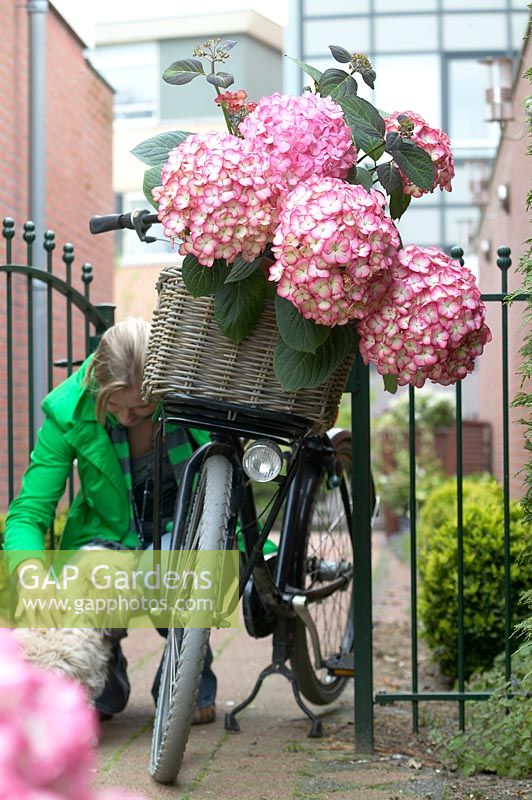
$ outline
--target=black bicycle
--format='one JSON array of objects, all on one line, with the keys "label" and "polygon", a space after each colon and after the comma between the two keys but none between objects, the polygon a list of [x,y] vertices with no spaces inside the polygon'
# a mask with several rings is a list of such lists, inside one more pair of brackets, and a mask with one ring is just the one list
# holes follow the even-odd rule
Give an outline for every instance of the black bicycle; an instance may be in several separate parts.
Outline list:
[{"label": "black bicycle", "polygon": [[[242,598],[247,633],[256,638],[272,636],[272,663],[259,674],[254,689],[248,697],[224,717],[226,730],[239,731],[236,715],[254,699],[267,675],[282,674],[290,681],[296,702],[311,721],[309,736],[321,736],[321,721],[302,700],[323,706],[340,696],[353,670],[353,559],[351,483],[351,433],[339,429],[320,436],[310,435],[311,422],[299,416],[269,412],[262,409],[175,393],[166,394],[161,404],[162,422],[156,443],[154,493],[154,550],[160,549],[161,466],[164,432],[168,423],[211,431],[211,441],[197,449],[186,464],[178,492],[170,549],[195,550],[229,550],[237,547],[237,531],[241,531],[241,570],[239,594]],[[190,730],[210,634],[210,629],[172,628],[167,639],[153,733],[150,772],[160,782],[173,782],[179,770]],[[153,238],[145,235],[157,217],[146,210],[128,215],[110,215],[91,219],[91,232],[134,228],[143,242]],[[275,487],[261,517],[257,512],[256,487],[263,482]],[[266,557],[262,549],[274,530],[278,538],[278,551]]]}]

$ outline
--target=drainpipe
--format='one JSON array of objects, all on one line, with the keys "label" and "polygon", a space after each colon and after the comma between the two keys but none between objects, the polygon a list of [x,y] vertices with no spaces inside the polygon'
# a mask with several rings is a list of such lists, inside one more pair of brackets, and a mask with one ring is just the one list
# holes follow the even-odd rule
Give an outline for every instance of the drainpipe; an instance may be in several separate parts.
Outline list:
[{"label": "drainpipe", "polygon": [[[46,27],[49,4],[47,0],[28,0],[27,5],[29,28],[29,207],[30,217],[35,225],[34,268],[45,270],[43,242],[45,228],[46,188]],[[35,279],[32,283],[33,299],[33,367],[33,427],[34,437],[42,421],[40,402],[48,391],[47,380],[48,343],[47,328],[47,297],[45,284]]]}]

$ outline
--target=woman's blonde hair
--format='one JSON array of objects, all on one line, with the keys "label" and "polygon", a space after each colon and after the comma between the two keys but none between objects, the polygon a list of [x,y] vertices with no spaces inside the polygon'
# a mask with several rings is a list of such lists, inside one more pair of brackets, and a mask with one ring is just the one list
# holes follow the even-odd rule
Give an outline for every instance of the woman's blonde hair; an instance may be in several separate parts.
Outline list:
[{"label": "woman's blonde hair", "polygon": [[150,329],[150,324],[139,318],[127,318],[108,329],[102,337],[87,371],[85,383],[95,395],[96,415],[99,422],[104,423],[110,396],[118,390],[136,388],[141,386]]}]

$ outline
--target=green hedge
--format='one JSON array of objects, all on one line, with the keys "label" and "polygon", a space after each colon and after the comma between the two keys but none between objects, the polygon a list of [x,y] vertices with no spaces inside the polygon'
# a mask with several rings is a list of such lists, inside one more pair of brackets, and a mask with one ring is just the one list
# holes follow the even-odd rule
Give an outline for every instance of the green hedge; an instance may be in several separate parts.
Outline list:
[{"label": "green hedge", "polygon": [[[504,530],[502,489],[493,478],[487,476],[465,477],[463,485],[464,621],[465,677],[476,670],[489,668],[504,645]],[[456,679],[458,672],[458,591],[456,505],[456,480],[452,477],[427,497],[420,517],[418,562],[420,579],[419,610],[424,636],[444,674]],[[510,601],[513,625],[526,616],[526,610],[519,600],[521,594],[530,584],[530,565],[519,558],[531,536],[531,527],[524,521],[521,505],[511,501],[510,511],[511,545],[511,586]]]}]

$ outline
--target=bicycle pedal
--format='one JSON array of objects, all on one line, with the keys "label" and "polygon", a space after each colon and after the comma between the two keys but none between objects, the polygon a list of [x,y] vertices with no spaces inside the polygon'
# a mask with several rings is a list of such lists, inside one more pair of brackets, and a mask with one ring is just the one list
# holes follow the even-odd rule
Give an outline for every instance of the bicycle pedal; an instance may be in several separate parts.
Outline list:
[{"label": "bicycle pedal", "polygon": [[330,658],[325,661],[325,666],[330,674],[339,677],[354,677],[354,655],[351,653],[341,653],[343,654],[336,655]]}]

